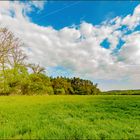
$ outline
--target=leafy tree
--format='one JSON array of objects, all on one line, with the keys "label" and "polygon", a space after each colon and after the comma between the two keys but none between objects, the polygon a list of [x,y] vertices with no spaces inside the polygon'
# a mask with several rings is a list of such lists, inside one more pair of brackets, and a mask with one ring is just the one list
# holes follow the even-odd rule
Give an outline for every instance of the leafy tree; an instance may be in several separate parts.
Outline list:
[{"label": "leafy tree", "polygon": [[[23,45],[19,39],[14,36],[14,34],[7,29],[5,28],[0,28],[0,95],[20,94],[21,95],[42,94],[54,94],[63,95],[68,94],[75,95],[73,94],[85,95],[89,95],[100,94],[100,90],[97,88],[97,84],[94,85],[91,81],[78,78],[74,77],[75,78],[58,77],[54,78],[46,76],[45,73],[45,68],[39,65],[35,64],[28,64],[24,62],[27,58],[27,57],[22,48],[24,46]],[[31,70],[31,72],[28,71]]]},{"label": "leafy tree", "polygon": [[34,74],[30,74],[30,78],[31,82],[30,83],[30,92],[33,94],[50,94],[50,95],[54,94],[54,93],[50,79],[50,78],[43,74],[38,74],[32,73]]}]

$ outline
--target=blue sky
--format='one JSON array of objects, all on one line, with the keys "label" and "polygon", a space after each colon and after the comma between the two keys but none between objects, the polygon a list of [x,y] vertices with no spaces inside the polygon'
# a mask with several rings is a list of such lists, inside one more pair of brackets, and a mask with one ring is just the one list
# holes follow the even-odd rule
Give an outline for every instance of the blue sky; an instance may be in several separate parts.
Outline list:
[{"label": "blue sky", "polygon": [[126,89],[139,89],[140,77],[140,27],[140,2],[136,1],[71,1],[26,1],[0,1],[0,26],[9,28],[15,35],[21,39],[24,44],[24,49],[28,56],[28,63],[36,63],[46,67],[47,73],[51,76],[65,76],[69,77],[76,76],[86,79],[89,79],[98,84],[101,90]]},{"label": "blue sky", "polygon": [[125,16],[128,14],[132,13],[134,9],[139,3],[138,1],[93,1],[68,1],[62,0],[64,1],[48,1],[45,5],[44,10],[43,10],[40,12],[36,13],[36,11],[30,13],[30,17],[31,17],[33,22],[43,26],[52,26],[56,29],[60,29],[64,27],[74,25],[72,24],[78,25],[83,21],[85,21],[94,24],[92,25],[97,25],[104,21],[105,20],[113,18],[117,16]]}]

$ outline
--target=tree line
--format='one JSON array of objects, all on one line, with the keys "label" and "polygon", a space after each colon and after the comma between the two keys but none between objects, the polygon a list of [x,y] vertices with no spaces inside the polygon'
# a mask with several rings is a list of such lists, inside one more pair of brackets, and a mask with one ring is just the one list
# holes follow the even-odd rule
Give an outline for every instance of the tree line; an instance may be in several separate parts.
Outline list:
[{"label": "tree line", "polygon": [[19,39],[19,38],[15,37],[13,33],[7,29],[5,28],[0,28],[0,95],[11,95],[15,94],[22,95],[45,94],[53,95],[51,94],[62,95],[68,94],[72,95],[76,94],[81,95],[91,95],[100,94],[100,90],[97,88],[97,84],[93,84],[90,80],[84,80],[79,78],[73,77],[75,78],[57,77],[55,78],[47,76],[45,73],[45,68],[35,64],[28,64],[26,60],[28,58],[27,57],[22,48],[24,46],[23,45]]},{"label": "tree line", "polygon": [[102,91],[102,95],[140,95],[140,89],[136,89],[134,90],[114,90],[103,92]]}]

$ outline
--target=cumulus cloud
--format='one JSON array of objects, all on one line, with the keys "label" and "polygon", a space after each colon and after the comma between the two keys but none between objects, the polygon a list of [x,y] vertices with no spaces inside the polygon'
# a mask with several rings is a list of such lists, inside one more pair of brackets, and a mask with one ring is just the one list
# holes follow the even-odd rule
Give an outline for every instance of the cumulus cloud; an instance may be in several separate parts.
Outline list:
[{"label": "cumulus cloud", "polygon": [[139,42],[140,37],[140,33],[139,31],[135,31],[137,32],[134,32],[131,34],[124,36],[124,38],[123,38],[125,42],[124,46],[123,44],[121,51],[120,49],[120,56],[125,63],[132,65],[140,65],[140,40]]},{"label": "cumulus cloud", "polygon": [[[129,15],[125,17],[117,17],[109,21],[105,21],[99,25],[94,25],[90,23],[83,22],[77,27],[67,27],[57,30],[50,26],[48,27],[43,27],[36,24],[32,22],[30,18],[27,13],[32,12],[35,7],[42,11],[45,3],[41,1],[32,1],[24,3],[22,2],[14,2],[4,1],[0,3],[0,23],[1,27],[5,26],[15,33],[15,35],[22,39],[25,45],[25,50],[29,57],[29,62],[39,63],[45,67],[54,68],[58,66],[62,66],[66,70],[70,70],[72,74],[83,77],[84,78],[95,79],[99,81],[105,81],[103,82],[99,82],[101,89],[124,88],[130,88],[129,84],[133,85],[134,88],[139,88],[140,78],[135,78],[140,75],[140,71],[138,71],[140,62],[140,45],[139,40],[140,36],[140,32],[136,31],[128,34],[127,32],[135,28],[139,25],[140,21],[140,4],[136,7],[132,15]],[[100,45],[106,38],[110,44],[110,47],[107,49]],[[120,85],[111,85],[107,87],[106,81],[111,81],[109,80],[119,81],[115,83],[120,83]],[[117,49],[121,38],[125,42],[121,49]],[[122,84],[123,81],[127,83],[123,87]],[[128,28],[122,29],[123,26],[127,26]],[[116,49],[117,53],[113,54]],[[132,82],[136,79],[135,85],[134,82]],[[129,79],[126,81],[126,77]],[[135,69],[137,66],[137,70]]]},{"label": "cumulus cloud", "polygon": [[133,30],[134,28],[140,24],[140,5],[138,5],[135,9],[132,15],[130,14],[125,17],[122,21],[122,25],[124,25],[128,26],[129,29]]},{"label": "cumulus cloud", "polygon": [[27,12],[28,13],[34,10],[34,8],[36,8],[40,10],[42,10],[44,6],[45,2],[46,1],[31,1],[27,2],[29,1],[26,2],[14,1],[15,2],[11,1],[0,1],[0,13],[5,16],[8,16],[13,17],[20,20],[24,20],[30,18],[27,16]]}]

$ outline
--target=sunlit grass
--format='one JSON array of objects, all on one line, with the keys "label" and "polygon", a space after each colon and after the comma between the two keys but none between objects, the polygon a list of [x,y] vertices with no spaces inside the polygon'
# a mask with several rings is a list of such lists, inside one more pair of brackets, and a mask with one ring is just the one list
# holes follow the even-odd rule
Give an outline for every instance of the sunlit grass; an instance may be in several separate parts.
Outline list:
[{"label": "sunlit grass", "polygon": [[16,139],[31,139],[29,138],[46,139],[100,139],[106,138],[117,139],[140,139],[140,96],[10,96],[6,97],[0,97],[0,138],[3,139],[11,138]]}]

